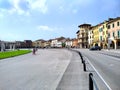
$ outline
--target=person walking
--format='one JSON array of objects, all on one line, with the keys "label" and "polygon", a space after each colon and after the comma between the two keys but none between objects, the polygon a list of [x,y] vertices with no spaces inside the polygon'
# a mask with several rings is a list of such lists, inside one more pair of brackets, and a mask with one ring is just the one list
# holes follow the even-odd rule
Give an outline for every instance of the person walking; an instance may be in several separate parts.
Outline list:
[{"label": "person walking", "polygon": [[33,49],[33,54],[34,56],[36,51],[34,47]]}]

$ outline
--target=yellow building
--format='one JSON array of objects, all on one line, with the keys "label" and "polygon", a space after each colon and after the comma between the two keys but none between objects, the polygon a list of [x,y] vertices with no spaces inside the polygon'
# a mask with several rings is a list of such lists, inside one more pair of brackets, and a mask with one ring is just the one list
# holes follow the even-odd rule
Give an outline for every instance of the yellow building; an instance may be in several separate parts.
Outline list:
[{"label": "yellow building", "polygon": [[97,25],[92,27],[93,35],[93,45],[96,45],[97,44],[98,46],[99,42],[99,24]]},{"label": "yellow building", "polygon": [[108,45],[107,46],[108,39],[107,26],[108,21],[104,21],[104,22],[99,24],[99,41],[98,45],[102,47],[100,48],[102,48],[106,49]]},{"label": "yellow building", "polygon": [[45,47],[45,40],[41,39],[39,40],[37,40],[33,42],[33,47],[36,47],[41,48]]}]

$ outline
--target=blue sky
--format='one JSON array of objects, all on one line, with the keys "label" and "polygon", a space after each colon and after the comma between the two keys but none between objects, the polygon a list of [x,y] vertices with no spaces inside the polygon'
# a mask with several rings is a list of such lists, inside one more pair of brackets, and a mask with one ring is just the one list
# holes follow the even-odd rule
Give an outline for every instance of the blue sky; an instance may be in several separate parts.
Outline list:
[{"label": "blue sky", "polygon": [[95,25],[108,19],[109,18],[111,18],[120,17],[120,1],[118,0],[0,0],[0,40],[8,41],[31,40],[44,39],[46,40],[62,36],[67,37],[74,38],[76,37],[76,33],[78,29],[78,25],[85,23],[89,23],[90,24]]}]

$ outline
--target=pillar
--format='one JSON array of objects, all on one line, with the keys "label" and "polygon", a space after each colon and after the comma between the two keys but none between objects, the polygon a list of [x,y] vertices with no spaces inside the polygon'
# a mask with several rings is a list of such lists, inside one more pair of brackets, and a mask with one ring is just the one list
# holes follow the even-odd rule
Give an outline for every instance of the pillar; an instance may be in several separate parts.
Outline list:
[{"label": "pillar", "polygon": [[15,44],[13,44],[13,50],[15,50]]},{"label": "pillar", "polygon": [[1,41],[1,51],[4,51],[5,49],[5,45],[4,41]]},{"label": "pillar", "polygon": [[12,44],[10,44],[10,50],[12,50]]},{"label": "pillar", "polygon": [[118,41],[114,40],[115,51],[117,48],[117,42]]}]

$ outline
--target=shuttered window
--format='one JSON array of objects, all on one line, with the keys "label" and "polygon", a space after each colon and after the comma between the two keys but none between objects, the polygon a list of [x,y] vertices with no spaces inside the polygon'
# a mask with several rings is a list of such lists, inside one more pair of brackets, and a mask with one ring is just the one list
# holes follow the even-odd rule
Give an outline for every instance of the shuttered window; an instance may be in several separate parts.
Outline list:
[{"label": "shuttered window", "polygon": [[118,32],[118,37],[120,37],[120,29]]}]

